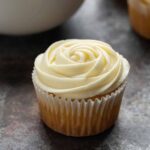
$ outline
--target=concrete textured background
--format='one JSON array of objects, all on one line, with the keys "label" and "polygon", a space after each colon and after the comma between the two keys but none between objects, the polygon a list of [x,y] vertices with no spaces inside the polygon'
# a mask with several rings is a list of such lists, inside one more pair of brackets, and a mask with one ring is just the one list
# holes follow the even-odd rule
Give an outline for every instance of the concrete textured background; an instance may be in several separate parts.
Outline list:
[{"label": "concrete textured background", "polygon": [[[0,35],[0,150],[150,150],[150,41],[145,40],[132,31],[129,23],[126,4],[126,0],[86,0],[78,12],[69,20],[61,26],[47,32],[31,36],[13,37]],[[73,138],[64,136],[54,132],[46,127],[41,121],[39,115],[39,111],[31,79],[31,75],[34,59],[38,54],[44,51],[54,41],[67,38],[91,38],[101,40],[110,43],[113,47],[115,49],[122,54],[129,60],[131,67],[128,83],[125,93],[119,117],[114,127],[100,135],[84,138]]]}]

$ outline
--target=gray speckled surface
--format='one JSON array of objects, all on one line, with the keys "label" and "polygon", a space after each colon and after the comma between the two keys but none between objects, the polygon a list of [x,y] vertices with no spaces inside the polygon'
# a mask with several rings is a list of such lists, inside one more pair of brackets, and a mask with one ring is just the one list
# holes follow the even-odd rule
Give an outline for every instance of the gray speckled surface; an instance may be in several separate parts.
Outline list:
[{"label": "gray speckled surface", "polygon": [[[147,41],[136,35],[132,30],[129,24],[125,0],[86,0],[84,4],[78,12],[67,22],[61,26],[51,31],[31,36],[23,37],[10,37],[1,35],[0,38],[0,150],[82,150],[150,150],[150,41]],[[91,38],[105,41],[111,44],[114,48],[125,56],[129,61],[131,65],[131,71],[129,76],[128,85],[125,92],[123,101],[119,117],[114,127],[100,135],[84,138],[73,138],[64,136],[56,133],[47,128],[40,120],[38,107],[31,79],[31,75],[34,59],[36,55],[42,52],[54,41],[67,38]]]}]

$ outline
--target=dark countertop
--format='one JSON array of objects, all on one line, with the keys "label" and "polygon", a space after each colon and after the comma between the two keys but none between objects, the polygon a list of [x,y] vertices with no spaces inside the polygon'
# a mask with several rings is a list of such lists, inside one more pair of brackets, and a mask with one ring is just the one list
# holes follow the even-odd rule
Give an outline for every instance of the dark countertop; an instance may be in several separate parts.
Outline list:
[{"label": "dark countertop", "polygon": [[[78,12],[67,22],[61,26],[52,30],[51,31],[35,35],[23,37],[12,37],[0,35],[0,150],[150,150],[150,42],[143,39],[134,33],[130,27],[127,14],[126,1],[124,0],[87,0]],[[40,120],[38,107],[31,79],[31,75],[34,59],[38,54],[42,52],[53,42],[60,39],[65,39],[68,38],[91,38],[109,42],[113,47],[115,49],[124,55],[129,61],[131,65],[131,71],[129,76],[128,85],[125,92],[123,101],[119,117],[114,127],[100,135],[84,138],[77,138],[67,137],[54,132],[46,127]]]}]

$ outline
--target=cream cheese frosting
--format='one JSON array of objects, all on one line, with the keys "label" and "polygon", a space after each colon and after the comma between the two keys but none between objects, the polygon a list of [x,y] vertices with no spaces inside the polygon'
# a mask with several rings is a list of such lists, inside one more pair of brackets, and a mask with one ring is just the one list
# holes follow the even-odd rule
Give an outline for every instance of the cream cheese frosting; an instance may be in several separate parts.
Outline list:
[{"label": "cream cheese frosting", "polygon": [[34,67],[35,65],[34,77],[33,77],[36,84],[46,91],[62,97],[69,98],[87,98],[99,95],[105,95],[119,87],[126,79],[129,72],[130,66],[127,60],[121,55],[113,50],[111,46],[106,43],[100,41],[94,40],[82,39],[72,39],[68,40],[64,40],[56,42],[49,47],[46,52],[41,54],[36,57]]}]

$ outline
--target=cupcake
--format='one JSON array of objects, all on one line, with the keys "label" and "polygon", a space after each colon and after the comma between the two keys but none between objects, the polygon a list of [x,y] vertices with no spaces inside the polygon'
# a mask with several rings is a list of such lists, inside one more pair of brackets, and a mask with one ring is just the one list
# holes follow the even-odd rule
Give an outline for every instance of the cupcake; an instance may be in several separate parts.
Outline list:
[{"label": "cupcake", "polygon": [[146,38],[150,39],[150,0],[128,0],[128,4],[129,12],[130,21],[135,31],[141,35],[142,36]]},{"label": "cupcake", "polygon": [[123,94],[126,85],[126,81],[129,71],[130,66],[127,60],[121,55],[113,50],[111,46],[106,43],[99,41],[95,40],[77,39],[73,39],[69,40],[64,40],[56,42],[49,47],[45,52],[37,56],[35,60],[33,73],[32,77],[39,104],[42,119],[45,124],[52,129],[56,131],[65,135],[72,136],[88,136],[98,134],[104,131],[109,128],[114,124],[116,120],[118,115]]}]

